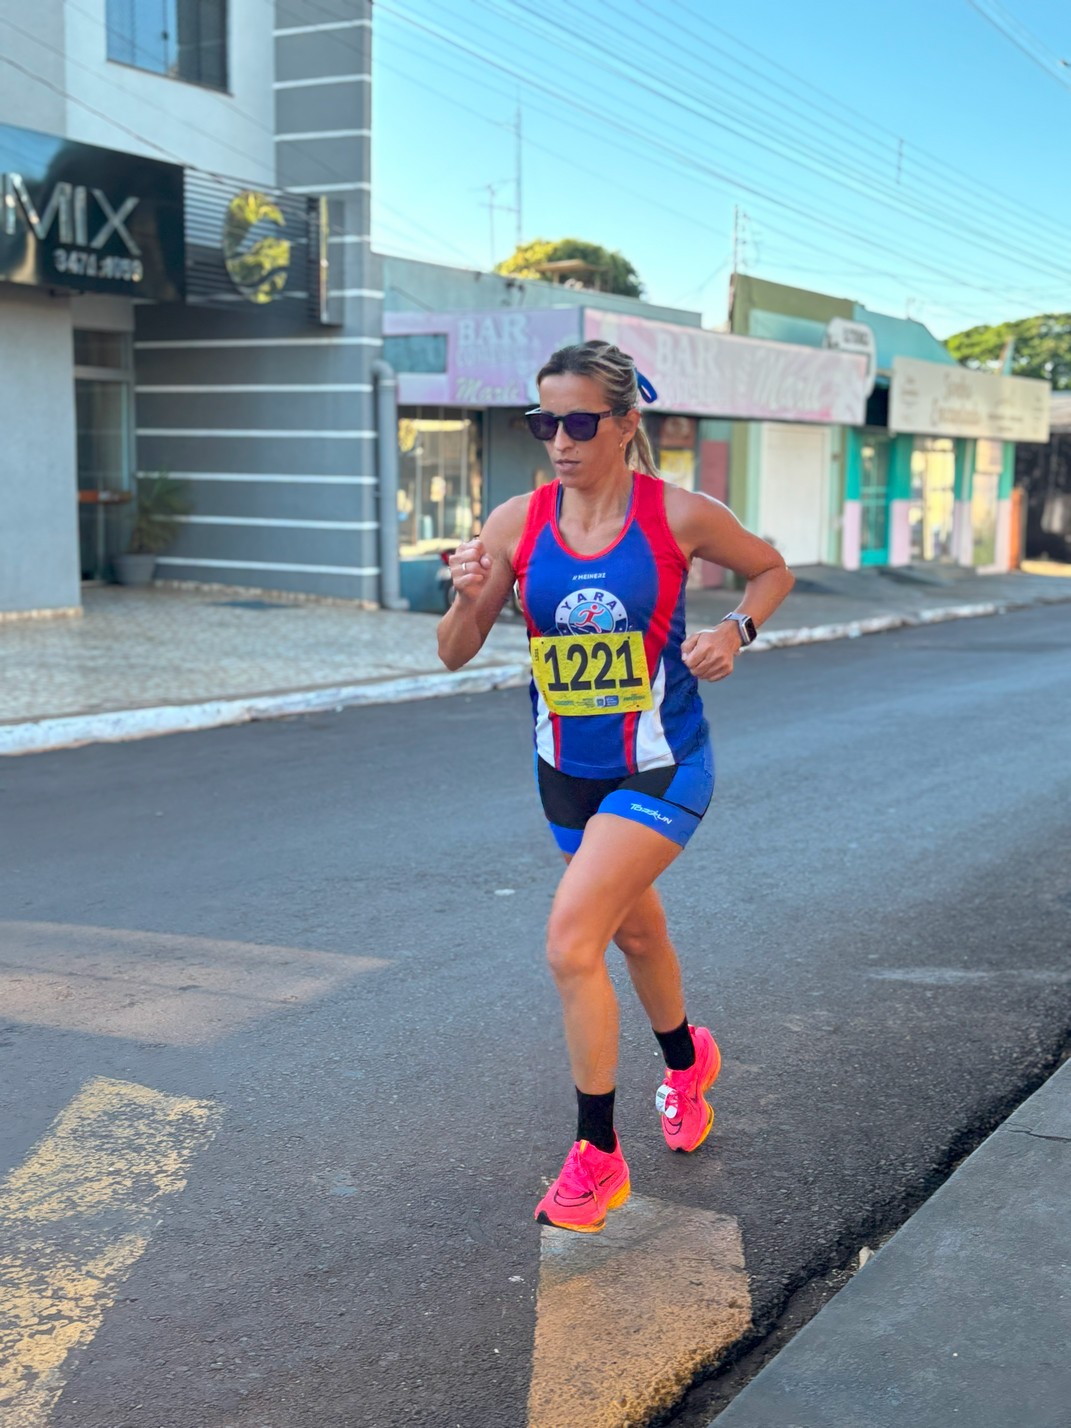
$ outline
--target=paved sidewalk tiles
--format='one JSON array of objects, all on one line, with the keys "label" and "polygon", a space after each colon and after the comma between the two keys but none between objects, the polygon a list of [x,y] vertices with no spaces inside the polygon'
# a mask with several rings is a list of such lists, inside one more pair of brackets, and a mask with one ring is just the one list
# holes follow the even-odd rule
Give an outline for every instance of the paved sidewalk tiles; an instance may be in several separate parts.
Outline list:
[{"label": "paved sidewalk tiles", "polygon": [[[521,621],[503,614],[479,655],[464,670],[451,675],[438,663],[435,641],[436,615],[360,609],[337,602],[302,601],[221,589],[87,587],[81,618],[0,621],[0,753],[27,752],[95,740],[131,738],[353,704],[438,696],[526,682],[527,641]],[[1071,581],[1034,573],[987,576],[944,568],[849,572],[823,566],[797,570],[797,586],[760,635],[760,648],[861,635],[937,619],[992,613],[1038,602],[1071,601]],[[689,627],[715,624],[738,597],[730,590],[689,590]]]}]

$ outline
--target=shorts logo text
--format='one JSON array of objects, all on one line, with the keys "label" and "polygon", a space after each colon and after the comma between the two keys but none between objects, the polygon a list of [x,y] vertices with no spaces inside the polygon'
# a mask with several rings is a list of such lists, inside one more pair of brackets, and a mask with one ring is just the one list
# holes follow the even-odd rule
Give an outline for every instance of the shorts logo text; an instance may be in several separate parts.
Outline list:
[{"label": "shorts logo text", "polygon": [[672,819],[662,814],[655,809],[646,807],[639,803],[633,802],[630,806],[631,811],[638,811],[656,820],[665,824],[672,824]]}]

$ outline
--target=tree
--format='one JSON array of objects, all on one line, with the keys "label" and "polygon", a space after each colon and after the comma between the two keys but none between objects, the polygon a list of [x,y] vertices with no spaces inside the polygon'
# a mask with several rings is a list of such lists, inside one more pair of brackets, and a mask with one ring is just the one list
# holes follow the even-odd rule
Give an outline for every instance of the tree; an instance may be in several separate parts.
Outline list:
[{"label": "tree", "polygon": [[1071,390],[1071,313],[1046,314],[991,326],[977,326],[948,338],[946,344],[953,356],[968,367],[985,370],[997,364],[1011,338],[1015,341],[1011,370],[1011,375],[1040,378],[1049,381],[1056,390]]},{"label": "tree", "polygon": [[[635,298],[643,297],[643,285],[631,264],[620,252],[609,250],[600,245],[573,238],[565,238],[558,240],[537,239],[519,246],[511,256],[496,265],[495,272],[548,281],[567,281],[573,285]],[[587,266],[579,270],[547,269],[546,264],[578,262]]]}]

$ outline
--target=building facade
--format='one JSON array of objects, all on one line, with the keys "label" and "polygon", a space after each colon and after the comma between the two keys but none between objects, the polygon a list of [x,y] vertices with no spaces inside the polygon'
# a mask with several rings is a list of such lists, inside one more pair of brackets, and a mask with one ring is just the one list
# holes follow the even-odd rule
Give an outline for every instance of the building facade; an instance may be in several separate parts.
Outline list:
[{"label": "building facade", "polygon": [[856,425],[831,426],[823,432],[755,424],[734,429],[730,486],[734,508],[796,565],[895,566],[932,561],[990,570],[1008,569],[1012,560],[1010,515],[1016,441],[1047,439],[1049,390],[1047,383],[966,370],[921,323],[870,311],[860,304],[739,274],[732,280],[731,331],[819,347],[839,347],[868,354],[869,374],[865,418]]},{"label": "building facade", "polygon": [[178,579],[302,591],[372,601],[380,598],[373,368],[380,351],[381,284],[370,246],[371,4],[362,0],[177,0],[175,36],[162,35],[139,0],[90,0],[78,8],[47,0],[22,17],[0,93],[0,415],[5,433],[3,483],[12,519],[0,526],[0,612],[78,610],[82,578],[103,578],[127,528],[136,472],[167,471],[186,482],[192,505],[176,543],[161,559],[161,573]]},{"label": "building facade", "polygon": [[[666,309],[631,299],[539,282],[385,259],[384,353],[399,375],[399,511],[403,592],[419,608],[435,608],[440,553],[468,537],[492,507],[553,477],[544,448],[528,434],[523,411],[539,401],[534,376],[556,347],[592,338],[608,339],[630,353],[658,392],[657,400],[644,408],[644,421],[663,479],[727,500],[730,435],[733,422],[759,416],[821,433],[830,421],[860,420],[863,411],[865,364],[859,356],[702,330],[699,314]],[[697,583],[720,584],[724,573],[705,563],[693,572]]]},{"label": "building facade", "polygon": [[1015,482],[1022,496],[1020,543],[1022,557],[1071,563],[1071,393],[1054,391],[1051,406],[1050,440],[1044,444],[1021,444],[1016,451]]}]

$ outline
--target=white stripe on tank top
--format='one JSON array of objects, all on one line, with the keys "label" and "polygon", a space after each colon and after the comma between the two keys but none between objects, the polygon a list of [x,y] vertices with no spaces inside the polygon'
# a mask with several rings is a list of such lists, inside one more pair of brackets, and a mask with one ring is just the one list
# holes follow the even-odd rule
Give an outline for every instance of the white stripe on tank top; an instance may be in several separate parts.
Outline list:
[{"label": "white stripe on tank top", "polygon": [[553,766],[556,765],[553,729],[551,723],[548,707],[541,690],[537,688],[537,702],[535,720],[535,730],[536,746],[538,754],[542,759]]},{"label": "white stripe on tank top", "polygon": [[666,675],[664,659],[660,659],[656,675],[652,683],[652,709],[641,712],[638,720],[636,744],[636,765],[639,772],[675,763],[672,750],[664,733],[661,710],[665,692]]}]

